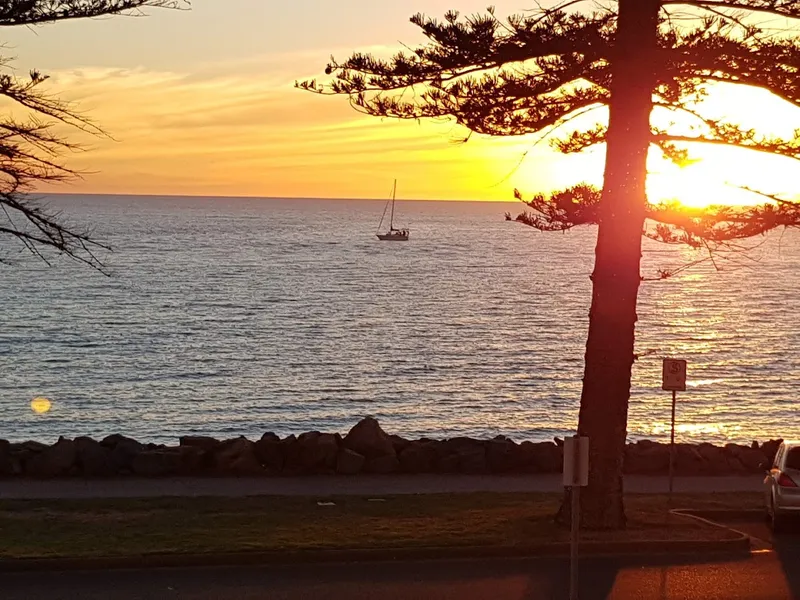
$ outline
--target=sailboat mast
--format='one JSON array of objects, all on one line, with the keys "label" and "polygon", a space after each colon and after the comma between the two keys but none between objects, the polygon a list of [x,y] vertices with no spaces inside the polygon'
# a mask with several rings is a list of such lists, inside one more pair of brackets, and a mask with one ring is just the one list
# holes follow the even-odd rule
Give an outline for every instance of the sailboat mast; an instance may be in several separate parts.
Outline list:
[{"label": "sailboat mast", "polygon": [[392,201],[390,219],[390,230],[393,230],[393,219],[395,204],[396,188],[397,184],[397,180],[395,178],[394,182],[392,194]]}]

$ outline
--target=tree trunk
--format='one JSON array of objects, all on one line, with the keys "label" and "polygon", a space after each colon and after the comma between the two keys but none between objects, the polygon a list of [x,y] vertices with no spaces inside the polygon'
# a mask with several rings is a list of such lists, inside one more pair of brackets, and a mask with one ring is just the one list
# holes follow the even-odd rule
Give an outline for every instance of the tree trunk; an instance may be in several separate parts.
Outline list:
[{"label": "tree trunk", "polygon": [[646,199],[647,156],[650,143],[650,114],[652,110],[652,95],[656,82],[657,36],[659,0],[619,0],[618,28],[612,66],[611,97],[605,175],[593,277],[593,289],[578,430],[579,434],[590,438],[590,464],[589,485],[581,494],[581,522],[589,529],[620,529],[626,525],[623,501],[622,469],[627,431],[627,419],[634,351],[637,295],[641,278],[640,271],[641,245]]}]

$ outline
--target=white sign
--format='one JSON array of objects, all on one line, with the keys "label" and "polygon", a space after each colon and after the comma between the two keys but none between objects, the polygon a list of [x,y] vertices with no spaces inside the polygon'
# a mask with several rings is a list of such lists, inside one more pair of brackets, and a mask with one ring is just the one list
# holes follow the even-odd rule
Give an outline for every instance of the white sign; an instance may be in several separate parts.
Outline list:
[{"label": "white sign", "polygon": [[687,378],[687,360],[671,359],[667,358],[663,360],[662,377],[662,389],[668,391],[685,391]]},{"label": "white sign", "polygon": [[589,437],[572,437],[564,440],[563,484],[566,487],[584,487],[588,486],[589,467]]}]

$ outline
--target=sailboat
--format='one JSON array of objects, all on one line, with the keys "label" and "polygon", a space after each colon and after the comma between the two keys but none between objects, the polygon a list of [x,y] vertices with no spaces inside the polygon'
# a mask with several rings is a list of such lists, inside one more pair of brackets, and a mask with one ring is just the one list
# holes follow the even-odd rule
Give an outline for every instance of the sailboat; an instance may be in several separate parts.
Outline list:
[{"label": "sailboat", "polygon": [[[384,241],[407,241],[409,238],[409,229],[396,229],[393,225],[393,220],[396,196],[397,180],[395,180],[393,187],[391,200],[387,202],[376,234],[379,240]],[[380,233],[381,227],[383,223],[387,209],[391,203],[390,222],[390,227],[387,233]]]}]

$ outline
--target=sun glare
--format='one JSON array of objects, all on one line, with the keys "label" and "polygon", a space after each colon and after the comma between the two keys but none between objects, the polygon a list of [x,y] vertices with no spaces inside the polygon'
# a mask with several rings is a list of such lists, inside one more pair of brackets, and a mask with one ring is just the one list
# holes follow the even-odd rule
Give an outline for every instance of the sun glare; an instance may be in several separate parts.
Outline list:
[{"label": "sun glare", "polygon": [[718,172],[714,165],[705,161],[701,161],[684,167],[670,166],[661,169],[650,176],[648,183],[648,194],[651,202],[676,200],[685,206],[693,208],[702,208],[714,205],[733,205],[738,206],[758,203],[758,197],[728,183],[723,174]]},{"label": "sun glare", "polygon": [[47,413],[51,410],[52,406],[52,402],[48,398],[42,397],[36,397],[31,401],[30,406],[34,413],[39,414],[43,414]]}]

